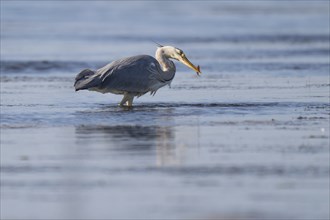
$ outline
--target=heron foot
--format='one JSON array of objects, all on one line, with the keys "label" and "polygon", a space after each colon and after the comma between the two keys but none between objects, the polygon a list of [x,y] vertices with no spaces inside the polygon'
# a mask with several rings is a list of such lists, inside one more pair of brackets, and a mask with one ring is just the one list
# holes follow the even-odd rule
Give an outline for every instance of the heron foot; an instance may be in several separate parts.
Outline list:
[{"label": "heron foot", "polygon": [[123,98],[121,102],[119,104],[120,107],[132,107],[133,103],[134,95],[133,95],[126,93]]}]

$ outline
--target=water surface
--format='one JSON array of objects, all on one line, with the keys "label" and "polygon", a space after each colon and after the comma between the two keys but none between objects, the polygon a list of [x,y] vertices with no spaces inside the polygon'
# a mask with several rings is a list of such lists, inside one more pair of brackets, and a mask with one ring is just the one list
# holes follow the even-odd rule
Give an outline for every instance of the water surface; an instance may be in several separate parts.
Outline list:
[{"label": "water surface", "polygon": [[[329,6],[327,2],[252,1],[244,2],[143,2],[73,1],[67,2],[45,1],[1,1],[1,219],[221,219],[229,218],[244,219],[325,219],[329,218],[329,21]],[[83,68],[98,68],[117,58],[138,54],[153,55],[156,48],[152,40],[176,46],[184,50],[192,62],[201,66],[203,74],[199,77],[181,64],[177,63],[177,73],[170,88],[161,88],[155,96],[146,95],[136,99],[134,108],[121,108],[117,106],[121,96],[84,91],[74,92],[73,84],[75,75]]]}]

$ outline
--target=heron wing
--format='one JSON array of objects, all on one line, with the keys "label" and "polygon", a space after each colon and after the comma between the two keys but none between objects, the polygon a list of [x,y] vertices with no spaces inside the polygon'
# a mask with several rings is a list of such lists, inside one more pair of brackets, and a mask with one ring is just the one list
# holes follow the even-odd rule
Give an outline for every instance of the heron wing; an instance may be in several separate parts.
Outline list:
[{"label": "heron wing", "polygon": [[157,73],[159,76],[159,65],[156,59],[150,56],[146,55],[138,55],[140,56],[135,56],[121,59],[113,62],[96,71],[102,81],[101,88],[104,89],[115,90],[141,94],[152,90],[154,84],[157,83]]}]

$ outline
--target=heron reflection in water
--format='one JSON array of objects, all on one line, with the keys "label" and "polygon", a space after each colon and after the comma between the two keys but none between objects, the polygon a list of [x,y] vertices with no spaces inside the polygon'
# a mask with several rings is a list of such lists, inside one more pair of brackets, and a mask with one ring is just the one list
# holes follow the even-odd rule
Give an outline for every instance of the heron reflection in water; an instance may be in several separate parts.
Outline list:
[{"label": "heron reflection in water", "polygon": [[178,60],[193,70],[199,75],[201,74],[200,67],[192,64],[188,59],[183,51],[172,46],[165,46],[159,45],[155,57],[157,58],[147,55],[141,55],[124,58],[113,62],[95,71],[89,69],[85,69],[76,76],[74,86],[76,91],[83,90],[97,91],[97,92],[118,94],[125,95],[119,105],[122,106],[132,106],[134,97],[138,97],[150,92],[150,94],[154,95],[158,89],[166,85],[170,85],[175,75],[176,69],[175,64],[170,59]]}]

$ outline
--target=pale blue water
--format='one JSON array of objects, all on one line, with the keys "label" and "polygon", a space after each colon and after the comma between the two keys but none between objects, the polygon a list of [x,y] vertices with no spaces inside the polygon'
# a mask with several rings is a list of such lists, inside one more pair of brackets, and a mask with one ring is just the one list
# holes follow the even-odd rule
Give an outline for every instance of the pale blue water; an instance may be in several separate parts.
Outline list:
[{"label": "pale blue water", "polygon": [[[1,1],[1,137],[1,219],[227,219],[329,219],[329,88],[329,1],[238,1],[174,2],[60,1]],[[83,91],[75,93],[73,85],[75,75],[83,68],[96,69],[118,58],[139,54],[154,54],[156,47],[153,41],[182,48],[193,63],[200,66],[203,73],[201,78],[177,62],[177,72],[171,88],[161,88],[155,96],[146,95],[136,100],[134,109],[117,108],[120,96]]]}]

